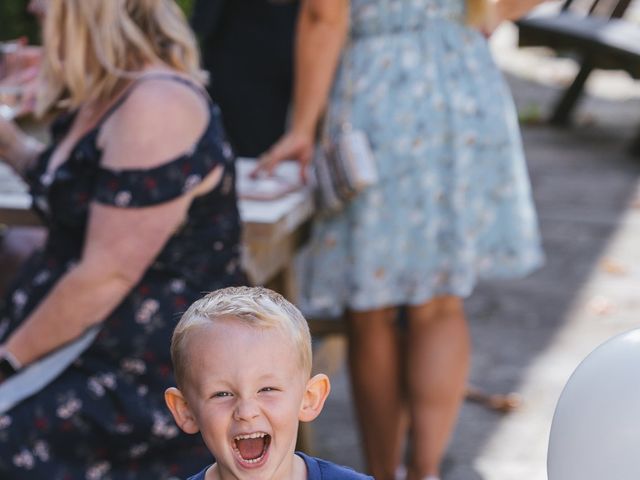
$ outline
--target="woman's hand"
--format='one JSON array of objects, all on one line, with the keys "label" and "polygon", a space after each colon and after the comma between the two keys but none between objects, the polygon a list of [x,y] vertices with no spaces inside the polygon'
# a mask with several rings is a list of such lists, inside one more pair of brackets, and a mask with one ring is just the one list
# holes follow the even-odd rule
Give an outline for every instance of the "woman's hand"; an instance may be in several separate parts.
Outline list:
[{"label": "woman's hand", "polygon": [[499,21],[510,20],[516,20],[524,16],[532,9],[547,0],[490,0],[496,12],[496,16]]},{"label": "woman's hand", "polygon": [[297,160],[300,165],[300,174],[302,182],[306,182],[307,174],[306,175],[307,167],[311,161],[313,153],[314,144],[312,135],[308,134],[291,131],[282,136],[269,150],[260,156],[258,164],[251,174],[252,178],[258,176],[263,172],[271,176],[278,164],[285,160]]},{"label": "woman's hand", "polygon": [[491,35],[503,21],[509,21],[516,20],[527,14],[533,8],[546,0],[474,0],[469,1],[470,9],[469,23],[483,33],[487,38]]},{"label": "woman's hand", "polygon": [[21,58],[21,63],[23,67],[17,74],[15,81],[22,89],[22,96],[21,107],[17,114],[19,116],[33,113],[35,111],[37,96],[39,85],[39,77],[42,61],[42,48],[37,46],[24,46],[18,53]]},{"label": "woman's hand", "polygon": [[0,87],[5,86],[15,87],[21,89],[21,94],[20,107],[17,113],[17,117],[34,112],[39,80],[39,74],[42,62],[42,48],[38,46],[32,46],[24,45],[24,41],[18,40],[14,42],[15,48],[8,53],[4,53],[2,63],[5,74],[0,81]]}]

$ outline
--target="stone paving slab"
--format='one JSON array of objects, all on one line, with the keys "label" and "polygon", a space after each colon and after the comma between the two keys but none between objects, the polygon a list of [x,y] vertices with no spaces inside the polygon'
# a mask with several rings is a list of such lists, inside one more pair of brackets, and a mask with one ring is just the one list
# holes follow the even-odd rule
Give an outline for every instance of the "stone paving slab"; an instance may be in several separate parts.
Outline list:
[{"label": "stone paving slab", "polygon": [[[516,281],[482,283],[466,303],[474,344],[471,383],[491,392],[518,392],[525,398],[522,408],[508,415],[497,414],[475,404],[466,403],[444,464],[444,480],[545,480],[547,441],[555,404],[566,381],[582,359],[598,345],[615,334],[640,326],[640,186],[640,159],[627,154],[628,142],[640,126],[640,100],[634,82],[620,83],[619,74],[613,73],[611,86],[617,90],[615,98],[589,97],[580,108],[579,126],[565,129],[552,128],[543,124],[523,125],[523,136],[547,258],[546,266],[528,278]],[[332,378],[334,389],[322,415],[314,425],[316,453],[329,459],[361,469],[362,462],[344,366]],[[515,77],[513,70],[508,76],[520,112],[535,105],[543,115],[551,106],[560,86],[534,82],[525,70]],[[497,60],[526,67],[513,49],[500,45]],[[606,77],[599,76],[597,88],[606,90]]]}]

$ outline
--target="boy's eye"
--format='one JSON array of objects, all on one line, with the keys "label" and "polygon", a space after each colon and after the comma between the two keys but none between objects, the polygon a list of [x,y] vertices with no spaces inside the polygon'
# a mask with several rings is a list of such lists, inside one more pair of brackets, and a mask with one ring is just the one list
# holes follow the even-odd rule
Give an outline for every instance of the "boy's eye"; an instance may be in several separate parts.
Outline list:
[{"label": "boy's eye", "polygon": [[268,392],[277,391],[277,388],[273,387],[265,387],[261,389],[260,392]]},{"label": "boy's eye", "polygon": [[214,393],[212,397],[217,398],[227,397],[233,395],[229,392],[223,391],[222,392],[218,392]]}]

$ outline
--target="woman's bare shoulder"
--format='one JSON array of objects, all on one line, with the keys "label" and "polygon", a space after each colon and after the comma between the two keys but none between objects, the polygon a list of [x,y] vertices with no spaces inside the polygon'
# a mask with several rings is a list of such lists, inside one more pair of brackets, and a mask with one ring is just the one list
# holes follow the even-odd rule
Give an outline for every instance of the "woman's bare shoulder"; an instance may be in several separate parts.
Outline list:
[{"label": "woman's bare shoulder", "polygon": [[194,82],[192,86],[176,79],[184,77],[141,78],[122,104],[117,109],[104,125],[102,142],[105,153],[103,165],[112,168],[150,168],[163,163],[191,149],[201,136],[207,126],[209,119],[208,105],[206,98]]}]

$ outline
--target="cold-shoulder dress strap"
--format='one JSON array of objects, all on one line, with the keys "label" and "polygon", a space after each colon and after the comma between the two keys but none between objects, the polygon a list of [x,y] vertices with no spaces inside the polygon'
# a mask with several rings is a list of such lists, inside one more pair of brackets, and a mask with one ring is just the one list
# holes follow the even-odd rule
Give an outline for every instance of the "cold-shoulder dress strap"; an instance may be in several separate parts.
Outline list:
[{"label": "cold-shoulder dress strap", "polygon": [[[233,173],[233,153],[224,133],[219,109],[210,101],[210,116],[208,124],[203,134],[189,151],[175,157],[160,165],[144,169],[113,169],[98,165],[98,169],[93,199],[99,203],[124,208],[132,208],[149,206],[169,201],[178,197],[200,184],[207,175],[220,165],[226,166],[225,177]],[[132,84],[129,88],[104,116],[109,115],[123,104],[139,82],[150,79],[165,79],[182,83],[199,92],[208,99],[206,91],[195,83],[178,75],[166,74],[152,74],[142,77]]]}]

